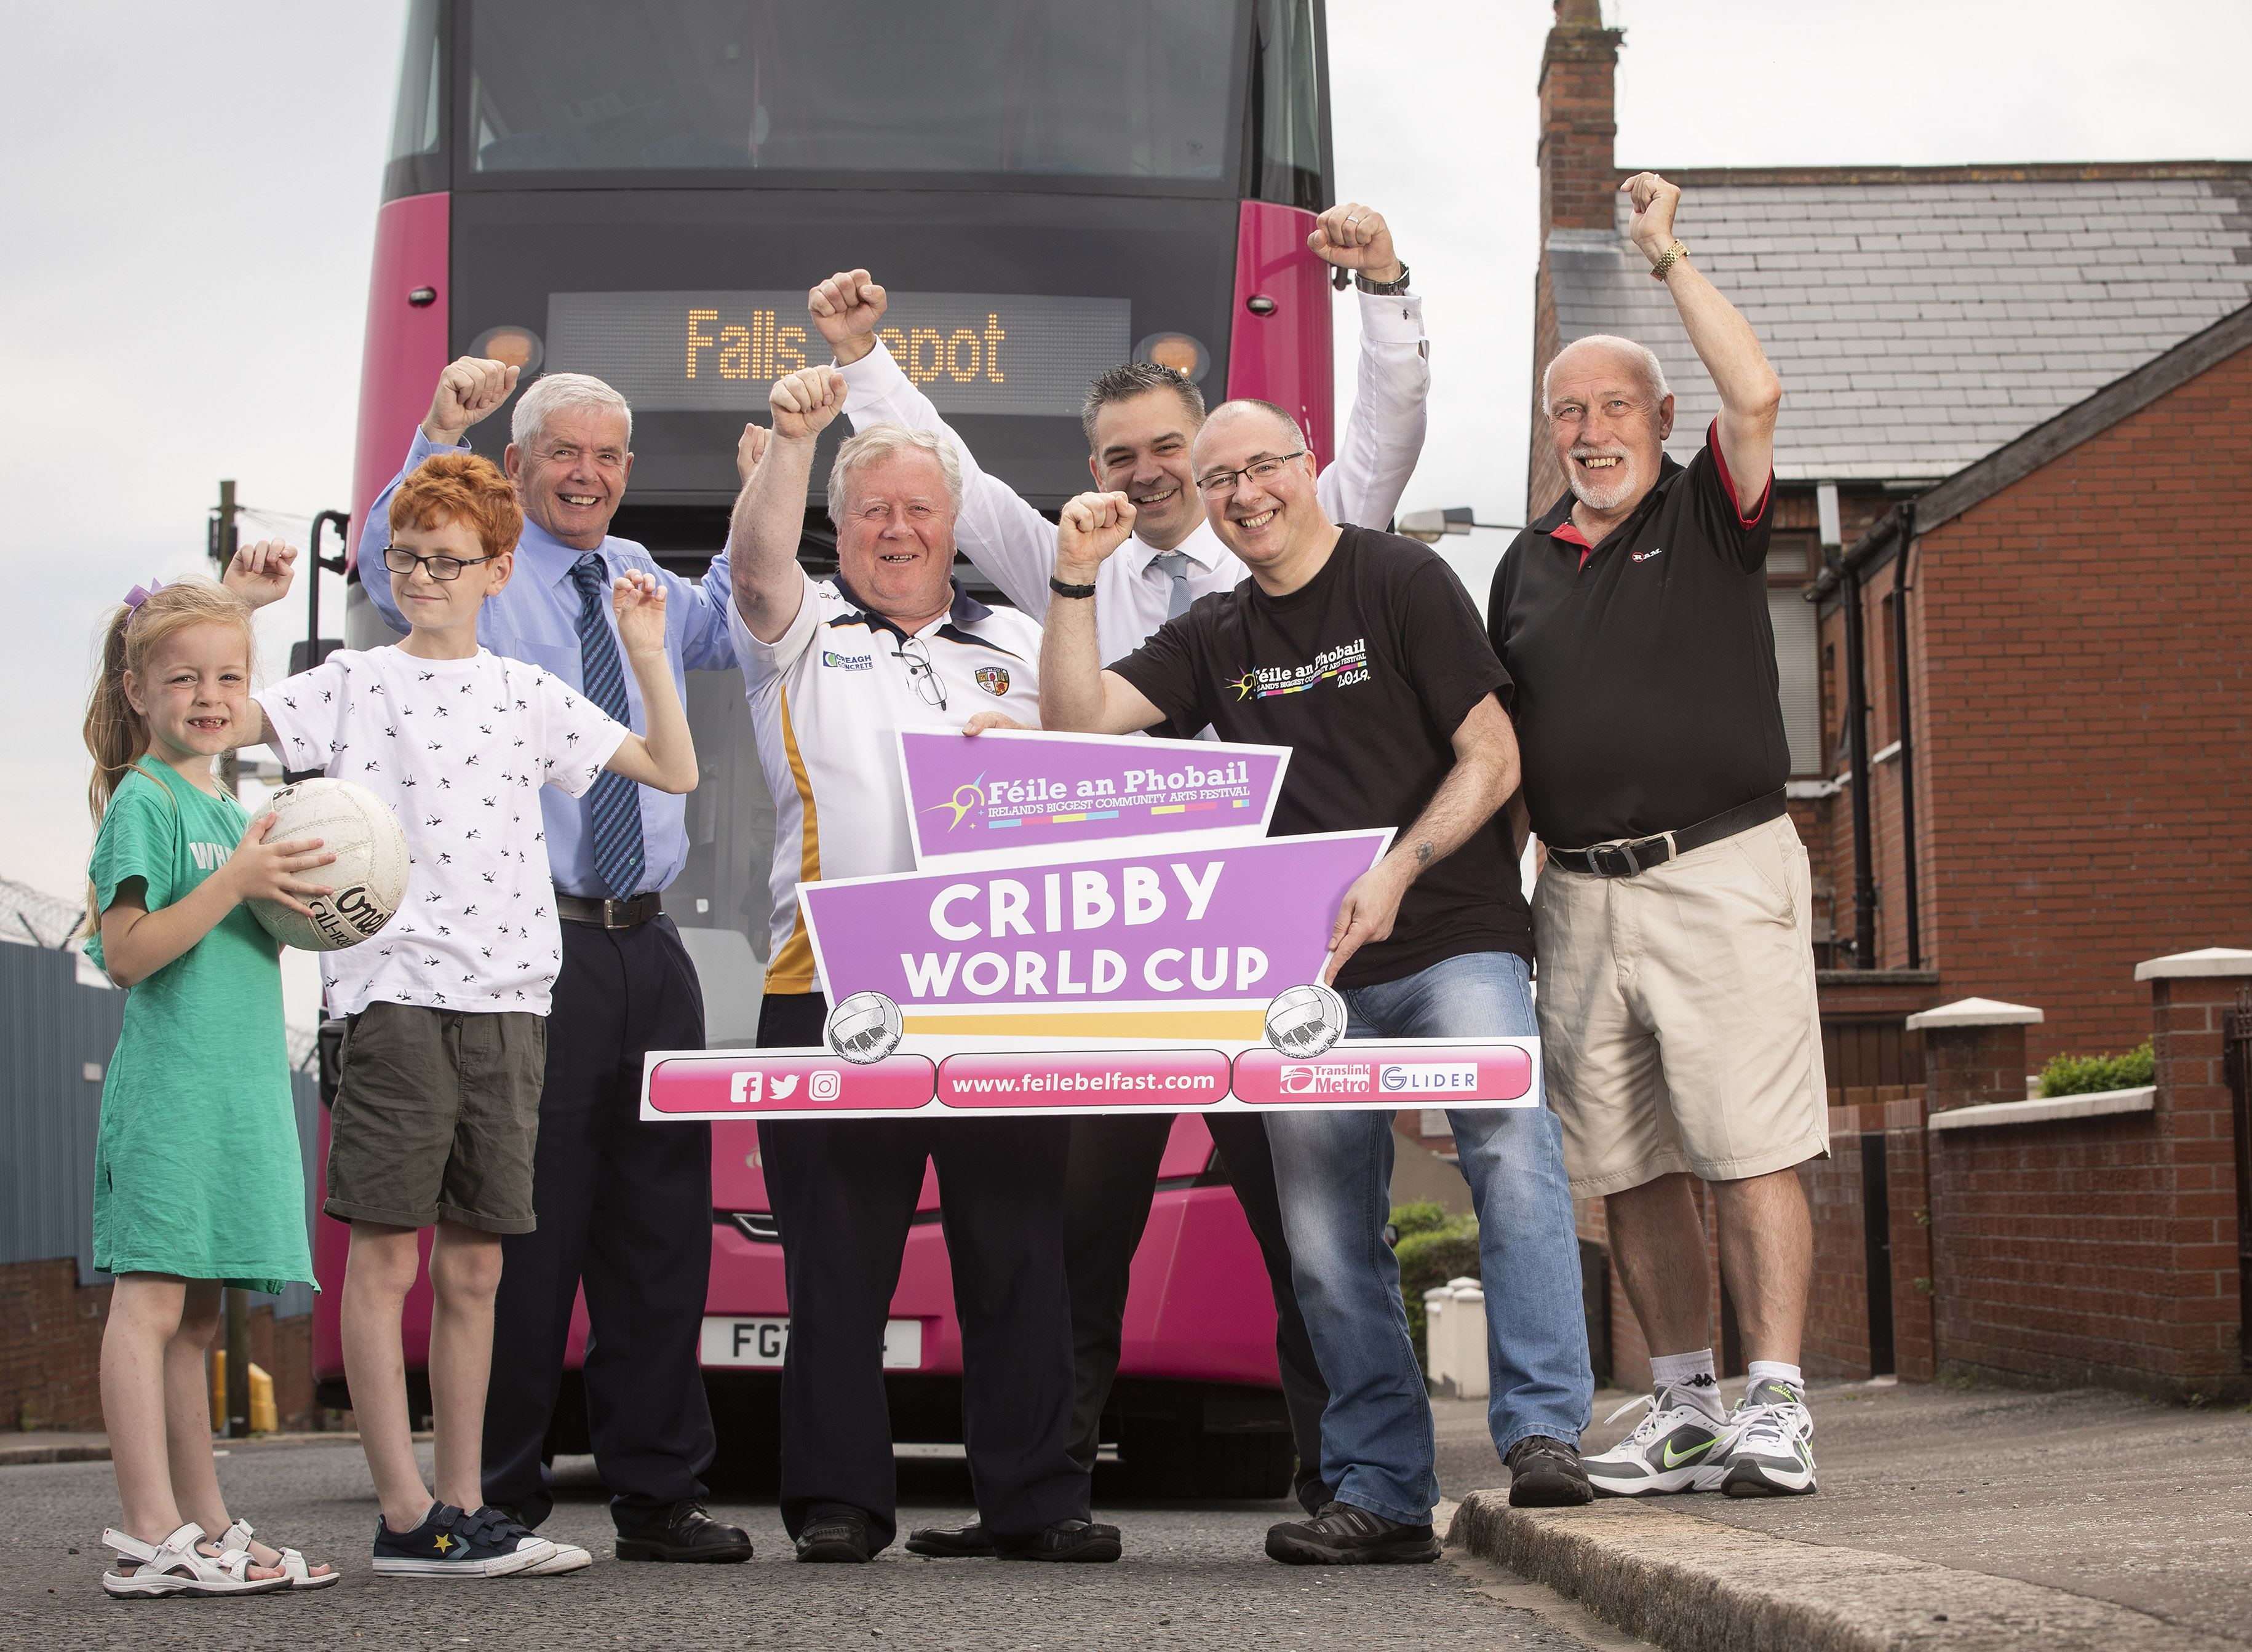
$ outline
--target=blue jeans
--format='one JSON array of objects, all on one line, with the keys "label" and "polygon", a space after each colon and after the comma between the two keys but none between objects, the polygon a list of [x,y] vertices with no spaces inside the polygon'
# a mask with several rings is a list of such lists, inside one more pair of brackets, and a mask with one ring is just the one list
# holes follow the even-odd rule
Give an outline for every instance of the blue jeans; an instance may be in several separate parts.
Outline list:
[{"label": "blue jeans", "polygon": [[[1391,1110],[1273,1112],[1266,1115],[1296,1292],[1331,1399],[1322,1420],[1323,1479],[1338,1500],[1411,1525],[1426,1523],[1439,1496],[1430,1407],[1407,1325],[1396,1258],[1384,1239],[1394,1157]],[[1589,1420],[1593,1397],[1576,1240],[1559,1120],[1546,1108],[1452,1109],[1448,1114],[1477,1218],[1488,1329],[1490,1429],[1499,1454],[1531,1434],[1575,1441]],[[1530,1036],[1537,1031],[1526,961],[1498,952],[1457,955],[1406,978],[1345,991],[1352,1038]]]}]

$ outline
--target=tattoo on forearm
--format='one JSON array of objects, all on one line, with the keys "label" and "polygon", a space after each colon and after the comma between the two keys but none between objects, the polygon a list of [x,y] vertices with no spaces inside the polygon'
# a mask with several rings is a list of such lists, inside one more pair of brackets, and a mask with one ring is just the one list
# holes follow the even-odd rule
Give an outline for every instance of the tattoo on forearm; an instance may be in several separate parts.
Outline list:
[{"label": "tattoo on forearm", "polygon": [[1428,864],[1433,858],[1434,851],[1432,843],[1427,840],[1416,844],[1414,851],[1419,871]]}]

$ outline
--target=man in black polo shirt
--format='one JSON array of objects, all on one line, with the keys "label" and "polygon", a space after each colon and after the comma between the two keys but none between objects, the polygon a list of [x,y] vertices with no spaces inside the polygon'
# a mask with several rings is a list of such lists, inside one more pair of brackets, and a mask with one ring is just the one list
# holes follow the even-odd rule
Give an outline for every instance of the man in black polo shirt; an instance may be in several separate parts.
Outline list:
[{"label": "man in black polo shirt", "polygon": [[[1051,729],[1123,733],[1165,723],[1213,726],[1222,739],[1290,745],[1294,753],[1272,826],[1281,835],[1385,826],[1399,829],[1393,850],[1346,892],[1336,917],[1330,968],[1359,1038],[1529,1035],[1529,927],[1512,843],[1497,810],[1517,787],[1517,755],[1501,697],[1510,686],[1458,582],[1438,558],[1411,540],[1326,519],[1303,436],[1286,413],[1264,402],[1234,401],[1213,412],[1195,438],[1191,461],[1212,526],[1253,577],[1199,600],[1108,671],[1101,669],[1094,595],[1096,571],[1132,528],[1134,508],[1123,494],[1081,495],[1064,510],[1041,665],[1041,721]],[[1383,1239],[1394,1149],[1388,1111],[1271,1113],[1266,1119],[1297,1294],[1331,1399],[1322,1419],[1322,1480],[1334,1497],[1315,1517],[1272,1528],[1266,1551],[1288,1563],[1428,1562],[1439,1553],[1428,1517],[1437,1496],[1432,1420],[1401,1305],[1397,1262]],[[1461,1165],[1473,1191],[1489,1303],[1490,1422],[1518,1503],[1581,1503],[1592,1496],[1575,1447],[1592,1400],[1576,1251],[1557,1121],[1545,1108],[1450,1112]]]},{"label": "man in black polo shirt", "polygon": [[[1704,447],[1685,469],[1663,455],[1675,406],[1655,355],[1622,338],[1583,337],[1559,353],[1546,376],[1543,405],[1570,491],[1510,546],[1493,580],[1489,635],[1512,677],[1530,816],[1549,852],[1534,900],[1545,1072],[1550,1104],[1562,1118],[1574,1193],[1605,1196],[1611,1252],[1654,1358],[1651,1409],[1630,1439],[1585,1465],[1598,1489],[1620,1495],[1716,1489],[1738,1496],[1811,1493],[1816,1488],[1799,1351],[1813,1240],[1797,1164],[1827,1153],[1825,1100],[1811,951],[1808,859],[1784,811],[1788,756],[1764,579],[1778,382],[1749,325],[1693,267],[1672,229],[1679,188],[1644,173],[1622,185],[1634,198],[1633,237],[1666,286],[1722,402]],[[1692,1173],[1706,1180],[1717,1216],[1722,1269],[1750,1364],[1744,1401],[1724,1413],[1713,1370],[1705,1235],[1688,1182]]]}]

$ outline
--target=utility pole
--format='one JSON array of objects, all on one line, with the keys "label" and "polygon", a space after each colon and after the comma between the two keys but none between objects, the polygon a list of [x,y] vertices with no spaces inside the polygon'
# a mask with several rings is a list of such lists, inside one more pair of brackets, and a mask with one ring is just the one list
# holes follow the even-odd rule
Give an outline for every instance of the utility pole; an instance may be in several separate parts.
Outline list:
[{"label": "utility pole", "polygon": [[[249,1357],[247,1299],[241,1289],[229,1286],[225,1291],[226,1379],[225,1384],[226,1434],[230,1438],[247,1438],[249,1433]],[[219,574],[223,576],[238,547],[236,482],[223,478],[208,531],[207,550]],[[237,795],[240,773],[235,752],[229,750],[221,756],[218,767],[221,785],[231,798]]]}]

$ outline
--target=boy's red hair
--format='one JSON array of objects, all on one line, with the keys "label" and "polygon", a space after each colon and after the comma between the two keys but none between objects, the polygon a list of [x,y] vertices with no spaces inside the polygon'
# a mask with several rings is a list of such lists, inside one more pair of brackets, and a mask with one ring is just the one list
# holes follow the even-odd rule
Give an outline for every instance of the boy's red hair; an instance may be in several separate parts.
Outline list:
[{"label": "boy's red hair", "polygon": [[409,474],[393,496],[388,510],[389,527],[394,532],[402,528],[431,529],[454,521],[474,528],[485,554],[495,557],[513,550],[521,534],[524,516],[511,482],[490,460],[469,453],[434,455]]}]

